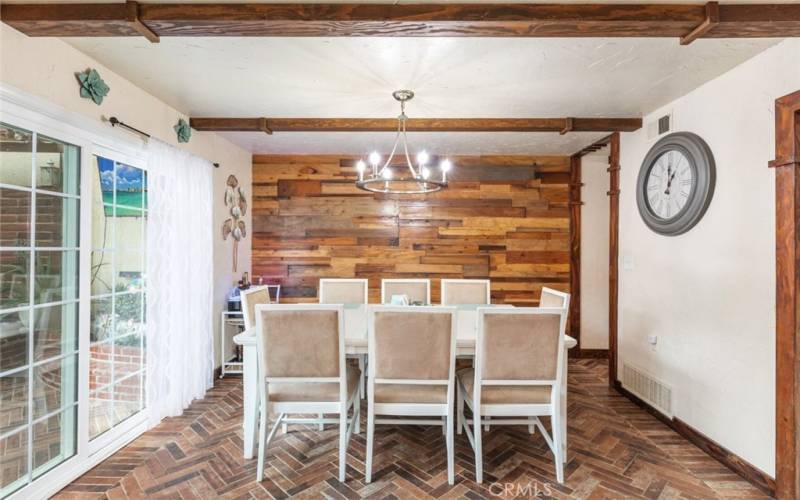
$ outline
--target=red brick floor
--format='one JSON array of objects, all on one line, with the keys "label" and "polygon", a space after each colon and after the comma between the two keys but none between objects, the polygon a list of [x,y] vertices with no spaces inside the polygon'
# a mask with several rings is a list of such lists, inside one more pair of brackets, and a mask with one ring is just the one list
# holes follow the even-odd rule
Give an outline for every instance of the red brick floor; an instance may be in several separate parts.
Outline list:
[{"label": "red brick floor", "polygon": [[441,428],[414,426],[377,426],[373,483],[364,484],[365,430],[354,436],[349,446],[347,482],[341,485],[337,480],[337,431],[331,426],[323,433],[304,426],[293,426],[286,435],[279,433],[268,454],[267,480],[256,483],[256,461],[242,459],[242,400],[240,379],[228,378],[218,382],[203,400],[195,402],[182,417],[168,419],[65,488],[55,497],[59,499],[81,498],[323,498],[485,498],[495,496],[505,487],[519,496],[594,499],[646,498],[651,499],[694,498],[764,498],[762,493],[625,398],[607,388],[605,360],[571,360],[569,376],[569,446],[565,485],[556,484],[551,455],[541,435],[530,436],[523,427],[493,427],[484,438],[485,483],[475,485],[473,454],[465,435],[456,435],[456,485],[447,485],[445,448]]}]

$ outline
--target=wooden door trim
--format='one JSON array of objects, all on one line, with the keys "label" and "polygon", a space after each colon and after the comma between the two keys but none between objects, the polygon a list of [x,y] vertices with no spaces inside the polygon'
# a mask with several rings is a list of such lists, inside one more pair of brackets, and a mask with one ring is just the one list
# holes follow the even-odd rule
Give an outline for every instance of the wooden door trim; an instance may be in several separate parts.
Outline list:
[{"label": "wooden door trim", "polygon": [[569,333],[578,343],[572,357],[580,357],[583,349],[580,341],[581,331],[580,327],[581,287],[581,226],[582,194],[582,162],[580,156],[573,155],[570,160],[569,203],[570,231],[569,237],[570,245],[570,289],[571,297],[569,311]]},{"label": "wooden door trim", "polygon": [[609,168],[609,189],[608,193],[610,206],[609,217],[609,343],[609,386],[614,388],[617,382],[618,336],[618,269],[619,247],[619,203],[620,183],[619,179],[620,163],[620,134],[616,132],[610,135]]},{"label": "wooden door trim", "polygon": [[776,479],[776,497],[780,499],[796,499],[800,493],[800,397],[800,320],[798,312],[800,305],[800,234],[798,230],[800,222],[800,90],[776,100],[775,108],[776,130],[776,158],[768,165],[775,169],[776,183],[776,361]]}]

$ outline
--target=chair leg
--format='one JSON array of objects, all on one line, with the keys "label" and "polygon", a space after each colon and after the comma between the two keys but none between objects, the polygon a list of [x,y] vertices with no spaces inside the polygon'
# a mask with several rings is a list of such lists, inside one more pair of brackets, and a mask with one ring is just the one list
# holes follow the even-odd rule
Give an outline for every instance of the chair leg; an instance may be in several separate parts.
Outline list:
[{"label": "chair leg", "polygon": [[483,481],[482,443],[482,427],[480,419],[480,415],[473,415],[473,423],[474,441],[475,447],[474,451],[475,455],[475,474],[477,483],[482,483]]},{"label": "chair leg", "polygon": [[365,398],[365,376],[366,378],[365,370],[366,366],[365,359],[365,355],[358,355],[358,367],[360,371],[359,384],[360,398],[363,399]]},{"label": "chair leg", "polygon": [[456,413],[457,411],[457,423],[456,428],[459,435],[462,433],[463,422],[464,418],[464,400],[463,395],[461,391],[460,385],[456,384],[457,404]]},{"label": "chair leg", "polygon": [[454,436],[452,408],[451,405],[447,420],[446,440],[447,452],[447,458],[448,484],[453,486],[454,482]]},{"label": "chair leg", "polygon": [[339,435],[339,481],[343,483],[346,478],[346,461],[347,443],[346,439],[347,433],[347,409],[345,404],[344,407],[340,412]]},{"label": "chair leg", "polygon": [[365,471],[365,483],[371,483],[372,473],[374,431],[374,419],[373,408],[368,407],[367,416],[367,439]]},{"label": "chair leg", "polygon": [[564,464],[563,438],[561,417],[557,409],[551,417],[551,434],[553,438],[553,445],[554,461],[556,472],[556,476],[558,484],[563,484],[564,480],[563,474]]},{"label": "chair leg", "polygon": [[288,424],[284,423],[281,426],[281,427],[283,434],[289,433],[288,432]]},{"label": "chair leg", "polygon": [[444,416],[441,417],[442,423],[442,434],[446,436],[447,434],[447,418]]},{"label": "chair leg", "polygon": [[354,411],[354,430],[355,434],[360,434],[360,421],[361,401],[361,397],[360,395],[355,398],[353,405]]},{"label": "chair leg", "polygon": [[266,404],[262,403],[260,412],[259,433],[258,461],[257,464],[257,481],[260,482],[263,480],[264,472],[264,465],[267,442],[266,444],[266,432],[268,411],[266,407]]},{"label": "chair leg", "polygon": [[536,434],[535,433],[535,428],[536,428],[534,423],[534,417],[529,417],[529,421],[531,421],[531,424],[529,424],[528,429],[529,433],[532,435]]},{"label": "chair leg", "polygon": [[[320,422],[318,425],[318,430],[320,431],[324,431],[324,423]],[[323,413],[319,413],[318,415],[320,420],[321,420],[324,418],[324,414]]]},{"label": "chair leg", "polygon": [[487,433],[490,429],[490,424],[487,422],[490,420],[490,417],[485,417],[485,420],[487,423],[484,424],[484,429]]}]

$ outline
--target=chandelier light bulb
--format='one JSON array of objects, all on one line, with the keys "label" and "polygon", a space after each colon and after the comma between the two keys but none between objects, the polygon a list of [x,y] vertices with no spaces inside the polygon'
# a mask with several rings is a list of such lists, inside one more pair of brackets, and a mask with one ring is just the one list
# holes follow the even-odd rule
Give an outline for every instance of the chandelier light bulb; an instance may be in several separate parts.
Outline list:
[{"label": "chandelier light bulb", "polygon": [[392,177],[392,173],[391,169],[387,167],[388,168],[383,169],[382,173],[382,177],[387,180],[390,180]]},{"label": "chandelier light bulb", "polygon": [[440,164],[440,168],[442,172],[446,173],[450,171],[452,167],[452,162],[448,159],[444,159]]},{"label": "chandelier light bulb", "polygon": [[423,179],[427,180],[429,178],[430,174],[430,170],[426,167],[423,166],[421,170],[421,174],[423,178]]},{"label": "chandelier light bulb", "polygon": [[381,157],[379,153],[377,151],[373,151],[369,156],[369,161],[373,166],[377,166],[380,161]]},{"label": "chandelier light bulb", "polygon": [[425,165],[429,161],[429,157],[428,153],[424,150],[417,154],[417,160],[419,165]]}]

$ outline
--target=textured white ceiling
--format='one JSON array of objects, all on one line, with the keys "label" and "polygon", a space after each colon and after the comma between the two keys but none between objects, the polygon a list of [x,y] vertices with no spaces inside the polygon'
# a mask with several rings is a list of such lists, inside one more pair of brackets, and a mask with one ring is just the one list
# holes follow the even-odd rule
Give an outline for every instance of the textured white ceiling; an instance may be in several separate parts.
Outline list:
[{"label": "textured white ceiling", "polygon": [[[135,38],[80,38],[67,41],[190,116],[270,117],[393,117],[399,112],[390,92],[399,88],[410,88],[418,94],[406,109],[410,117],[550,117],[581,116],[638,117],[680,96],[776,43],[775,39],[700,40],[685,48],[675,39],[542,38],[197,38],[162,38],[160,45]],[[413,143],[447,154],[571,154],[603,134],[455,133],[414,134]],[[370,147],[387,148],[392,134],[334,133],[287,133],[270,136],[259,133],[230,133],[230,139],[254,152],[359,153]]]}]

